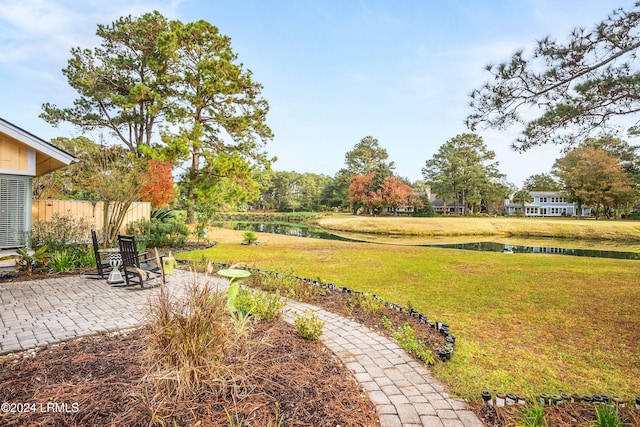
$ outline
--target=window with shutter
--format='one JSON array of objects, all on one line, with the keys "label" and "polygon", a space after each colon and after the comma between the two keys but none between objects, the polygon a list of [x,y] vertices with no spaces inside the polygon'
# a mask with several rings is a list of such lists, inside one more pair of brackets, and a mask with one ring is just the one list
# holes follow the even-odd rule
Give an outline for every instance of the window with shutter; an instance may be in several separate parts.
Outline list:
[{"label": "window with shutter", "polygon": [[11,248],[26,247],[28,242],[27,239],[31,221],[30,208],[31,178],[27,177],[0,176],[0,249]]}]

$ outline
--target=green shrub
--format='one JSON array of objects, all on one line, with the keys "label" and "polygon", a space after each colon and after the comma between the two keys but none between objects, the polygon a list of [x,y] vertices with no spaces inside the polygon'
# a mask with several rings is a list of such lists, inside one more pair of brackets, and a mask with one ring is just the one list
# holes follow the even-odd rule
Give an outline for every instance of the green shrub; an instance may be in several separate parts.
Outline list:
[{"label": "green shrub", "polygon": [[50,254],[48,266],[51,270],[57,272],[68,272],[83,267],[96,267],[95,256],[92,249],[83,245],[74,245],[76,246],[71,246],[66,249],[56,251]]},{"label": "green shrub", "polygon": [[304,316],[300,316],[296,311],[294,314],[294,324],[303,338],[310,340],[317,340],[322,334],[322,330],[326,322],[319,319],[316,313],[308,309],[304,311]]},{"label": "green shrub", "polygon": [[61,251],[78,245],[80,240],[90,236],[90,226],[84,218],[75,218],[71,216],[65,216],[55,213],[52,217],[50,221],[37,221],[33,223],[31,233],[31,247],[41,247],[46,246],[52,252]]},{"label": "green shrub", "polygon": [[77,255],[73,252],[65,250],[55,252],[51,255],[49,263],[49,267],[53,270],[57,272],[66,272],[74,270],[78,266],[80,261]]},{"label": "green shrub", "polygon": [[413,216],[418,217],[434,217],[436,213],[431,202],[428,197],[422,195],[421,200],[424,206],[416,208],[414,212],[413,211]]},{"label": "green shrub", "polygon": [[407,352],[412,353],[426,364],[429,365],[434,363],[435,361],[433,354],[426,346],[423,342],[418,340],[415,335],[415,329],[406,322],[403,326],[399,328],[391,334]]},{"label": "green shrub", "polygon": [[290,274],[278,272],[260,272],[252,275],[250,278],[245,279],[245,283],[250,286],[270,292],[276,293],[287,298],[295,299],[302,302],[307,301],[316,295],[322,292],[321,288],[300,279]]},{"label": "green shrub", "polygon": [[78,262],[78,267],[91,267],[96,268],[96,264],[95,255],[92,248],[84,246],[79,246],[71,249],[75,251]]},{"label": "green shrub", "polygon": [[392,330],[393,329],[393,325],[391,321],[388,319],[386,315],[382,317],[383,327],[388,330]]},{"label": "green shrub", "polygon": [[151,221],[141,220],[128,224],[126,230],[127,234],[138,236],[137,241],[144,241],[147,247],[182,247],[186,242],[189,234],[189,230],[185,223],[173,218],[166,218],[163,220],[156,218],[152,218]]},{"label": "green shrub", "polygon": [[255,242],[257,242],[258,238],[254,232],[252,231],[245,231],[243,235],[243,238],[245,243],[250,245]]},{"label": "green shrub", "polygon": [[351,294],[347,296],[347,310],[351,311],[357,308],[365,314],[372,315],[377,315],[384,307],[384,302],[375,298],[372,294]]},{"label": "green shrub", "polygon": [[261,320],[272,321],[280,317],[283,303],[279,295],[265,292],[245,289],[241,289],[238,294],[235,304],[237,309],[252,316],[257,320]]}]

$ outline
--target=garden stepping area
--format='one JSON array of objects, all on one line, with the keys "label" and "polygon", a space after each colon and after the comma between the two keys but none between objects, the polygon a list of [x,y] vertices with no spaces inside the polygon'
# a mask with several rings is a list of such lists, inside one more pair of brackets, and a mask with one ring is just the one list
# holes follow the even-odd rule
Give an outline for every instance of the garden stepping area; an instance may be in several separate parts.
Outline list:
[{"label": "garden stepping area", "polygon": [[[381,426],[483,427],[482,423],[463,401],[450,397],[441,383],[432,377],[426,366],[409,355],[395,342],[354,321],[311,305],[289,300],[284,310],[284,320],[293,324],[295,314],[311,310],[322,320],[326,321],[320,340],[350,369],[376,406]],[[111,287],[104,281],[75,276],[69,276],[31,281],[0,284],[0,354],[17,352],[82,336],[136,327],[141,324],[150,297],[157,295],[159,288],[123,288]],[[174,294],[178,294],[195,279],[193,273],[177,269],[174,275],[168,276],[167,287]],[[227,279],[200,276],[197,281],[207,280],[213,285],[225,290],[228,283]]]}]

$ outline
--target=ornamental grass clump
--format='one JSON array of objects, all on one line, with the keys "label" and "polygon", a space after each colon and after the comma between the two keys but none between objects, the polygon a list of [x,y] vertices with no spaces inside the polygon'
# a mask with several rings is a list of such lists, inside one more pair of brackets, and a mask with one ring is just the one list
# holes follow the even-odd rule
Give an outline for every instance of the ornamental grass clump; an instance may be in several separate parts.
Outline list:
[{"label": "ornamental grass clump", "polygon": [[548,423],[545,418],[545,414],[544,407],[538,403],[533,405],[523,407],[521,414],[522,414],[522,425],[525,427],[547,427]]},{"label": "ornamental grass clump", "polygon": [[626,424],[626,420],[621,417],[618,410],[617,406],[607,405],[601,405],[596,408],[596,419],[592,423],[593,426],[598,427],[624,427]]},{"label": "ornamental grass clump", "polygon": [[227,399],[238,401],[249,394],[256,386],[247,380],[257,374],[259,367],[252,363],[257,353],[257,344],[251,340],[252,324],[244,317],[230,315],[226,309],[226,294],[213,289],[208,283],[199,284],[195,281],[186,288],[184,297],[178,298],[170,295],[163,284],[157,300],[151,304],[148,316],[149,324],[147,336],[146,371],[144,382],[147,402],[156,420],[161,424],[183,405],[198,398],[205,398],[213,401]]}]

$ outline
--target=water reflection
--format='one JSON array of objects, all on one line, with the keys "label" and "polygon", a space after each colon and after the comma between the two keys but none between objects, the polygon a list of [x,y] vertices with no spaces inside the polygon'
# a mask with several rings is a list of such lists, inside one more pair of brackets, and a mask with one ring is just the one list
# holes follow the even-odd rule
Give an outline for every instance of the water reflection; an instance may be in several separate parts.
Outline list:
[{"label": "water reflection", "polygon": [[212,222],[213,226],[237,230],[248,230],[256,232],[261,232],[285,235],[297,237],[316,238],[320,239],[355,242],[359,240],[352,239],[336,235],[325,231],[321,229],[299,224],[269,223],[244,222],[238,221],[232,221],[230,222]]},{"label": "water reflection", "polygon": [[624,259],[640,259],[640,253],[634,252],[581,249],[537,246],[515,245],[493,242],[477,242],[473,243],[451,244],[423,245],[429,247],[433,247],[459,249],[509,253],[527,253],[548,254],[611,258]]}]

